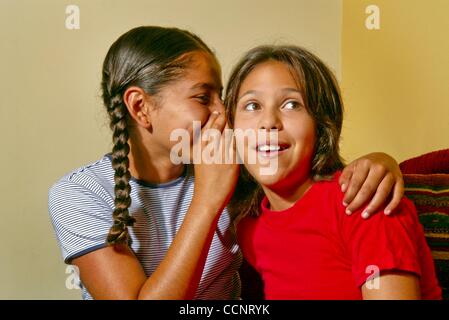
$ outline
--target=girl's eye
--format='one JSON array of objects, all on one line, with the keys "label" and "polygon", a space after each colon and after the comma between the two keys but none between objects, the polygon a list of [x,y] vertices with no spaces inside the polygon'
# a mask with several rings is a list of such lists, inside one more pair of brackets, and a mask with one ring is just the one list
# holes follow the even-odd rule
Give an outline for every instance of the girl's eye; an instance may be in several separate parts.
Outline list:
[{"label": "girl's eye", "polygon": [[252,102],[250,103],[249,103],[244,106],[244,110],[247,111],[254,111],[258,109],[259,108],[258,104],[257,104],[253,102]]},{"label": "girl's eye", "polygon": [[301,105],[299,102],[295,101],[288,101],[283,107],[283,109],[293,110],[298,109],[302,106]]},{"label": "girl's eye", "polygon": [[197,96],[196,98],[200,103],[204,105],[208,105],[210,104],[210,100],[211,100],[210,96],[206,95],[199,95],[201,96]]}]

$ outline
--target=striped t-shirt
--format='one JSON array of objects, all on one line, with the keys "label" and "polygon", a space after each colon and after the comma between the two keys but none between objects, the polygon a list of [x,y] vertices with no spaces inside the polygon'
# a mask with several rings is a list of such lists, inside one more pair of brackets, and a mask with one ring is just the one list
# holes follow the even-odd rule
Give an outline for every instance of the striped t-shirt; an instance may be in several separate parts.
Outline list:
[{"label": "striped t-shirt", "polygon": [[[114,172],[111,165],[111,157],[109,153],[101,159],[67,174],[51,187],[49,194],[49,212],[65,264],[70,264],[72,259],[106,246],[106,237],[113,222],[112,215],[114,207]],[[128,212],[136,219],[136,223],[129,230],[132,241],[131,248],[142,265],[146,275],[150,276],[161,262],[181,225],[191,202],[193,194],[194,178],[187,168],[183,175],[169,183],[153,184],[132,178],[130,181],[132,202]],[[210,248],[200,283],[196,293],[195,299],[234,299],[240,297],[240,282],[238,271],[242,259],[228,211],[225,209],[220,218]],[[83,299],[93,299],[85,287],[80,283]]]}]

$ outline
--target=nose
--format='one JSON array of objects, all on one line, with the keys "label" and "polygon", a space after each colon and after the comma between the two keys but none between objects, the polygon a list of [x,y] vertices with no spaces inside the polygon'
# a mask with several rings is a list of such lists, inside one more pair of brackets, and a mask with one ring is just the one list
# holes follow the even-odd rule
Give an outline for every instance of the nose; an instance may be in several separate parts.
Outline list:
[{"label": "nose", "polygon": [[282,129],[282,122],[276,110],[266,110],[261,116],[258,126],[259,130],[268,130],[266,131],[278,130],[278,131]]}]

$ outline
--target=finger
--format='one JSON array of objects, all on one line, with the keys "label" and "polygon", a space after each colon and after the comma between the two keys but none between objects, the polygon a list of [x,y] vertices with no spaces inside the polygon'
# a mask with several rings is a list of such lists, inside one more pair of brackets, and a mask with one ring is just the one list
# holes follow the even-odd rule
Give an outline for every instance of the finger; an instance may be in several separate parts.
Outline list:
[{"label": "finger", "polygon": [[194,148],[193,151],[195,155],[194,154],[194,159],[197,159],[196,161],[200,161],[198,159],[202,159],[202,154],[201,150],[203,150],[202,148],[207,145],[207,141],[204,140],[204,137],[207,136],[206,132],[211,128],[219,116],[221,114],[217,111],[213,111],[209,116],[208,120],[207,121],[203,127],[198,131],[193,133],[193,144],[196,145],[200,144],[200,148]]},{"label": "finger", "polygon": [[388,215],[396,209],[400,202],[404,194],[404,182],[402,178],[402,177],[398,178],[397,179],[394,187],[392,200],[390,202],[385,209],[385,214]]},{"label": "finger", "polygon": [[223,156],[223,160],[224,158],[226,164],[231,163],[233,163],[235,155],[234,135],[232,130],[229,130],[229,126],[230,125],[226,124],[221,136],[220,143],[220,147],[222,151]]},{"label": "finger", "polygon": [[353,212],[361,207],[361,206],[369,201],[377,190],[379,185],[384,177],[381,171],[372,169],[370,169],[366,179],[360,179],[359,181],[355,171],[350,183],[353,184],[354,179],[356,181],[353,187],[355,191],[355,186],[362,185],[358,189],[355,196],[352,201],[349,202],[347,209],[348,212]]},{"label": "finger", "polygon": [[352,175],[347,187],[344,198],[343,204],[347,206],[352,202],[360,190],[368,176],[370,171],[368,165],[360,164],[359,160],[358,165],[354,165]]},{"label": "finger", "polygon": [[221,132],[222,132],[226,124],[226,118],[225,114],[219,114],[218,116],[212,125],[211,128],[219,130]]},{"label": "finger", "polygon": [[203,130],[206,130],[211,128],[217,119],[220,115],[221,114],[217,111],[213,111],[210,115],[208,120],[204,126],[203,125]]},{"label": "finger", "polygon": [[361,216],[366,219],[367,218],[378,211],[387,201],[394,186],[395,182],[394,176],[392,174],[388,174],[382,181],[379,185],[375,194],[372,200],[364,210]]},{"label": "finger", "polygon": [[[213,111],[209,116],[209,117],[206,122],[201,128],[200,130],[194,130],[193,133],[193,144],[195,145],[201,143],[205,144],[202,140],[202,137],[206,131],[206,130],[210,129],[213,124],[219,116],[219,112],[217,111]],[[198,148],[196,150],[199,152]]]},{"label": "finger", "polygon": [[[213,149],[210,154],[206,154],[202,153],[202,157],[207,156],[207,160],[203,159],[206,163],[222,163],[224,160],[226,155],[224,146],[222,141],[224,136],[222,131],[226,123],[226,118],[224,114],[217,111],[213,111],[209,118],[208,123],[204,126],[201,139],[202,141],[202,147],[206,148],[210,143],[214,144]],[[220,138],[217,140],[217,132]]]},{"label": "finger", "polygon": [[348,186],[352,176],[354,168],[352,163],[344,168],[341,174],[339,179],[339,183],[341,187],[341,191],[344,192],[346,192]]}]

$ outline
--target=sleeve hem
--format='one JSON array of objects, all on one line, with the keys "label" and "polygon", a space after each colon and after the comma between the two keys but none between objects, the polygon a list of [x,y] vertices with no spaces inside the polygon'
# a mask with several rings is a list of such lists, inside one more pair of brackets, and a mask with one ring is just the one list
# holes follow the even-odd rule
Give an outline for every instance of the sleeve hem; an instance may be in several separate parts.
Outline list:
[{"label": "sleeve hem", "polygon": [[[406,261],[401,263],[388,263],[378,266],[380,274],[386,271],[395,271],[411,273],[415,274],[419,278],[421,278],[421,273],[419,264],[415,261]],[[355,275],[356,285],[360,288],[365,283],[372,274],[368,273],[358,273]]]},{"label": "sleeve hem", "polygon": [[64,263],[69,264],[71,264],[72,260],[79,257],[91,252],[95,251],[102,248],[104,248],[108,245],[105,243],[101,244],[99,244],[70,254],[68,254],[64,260]]}]

